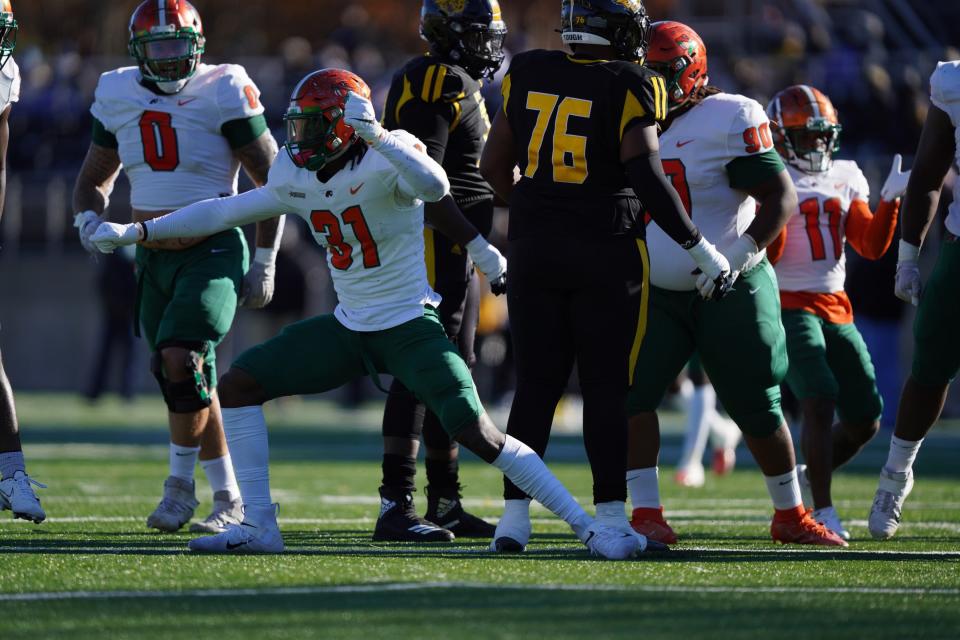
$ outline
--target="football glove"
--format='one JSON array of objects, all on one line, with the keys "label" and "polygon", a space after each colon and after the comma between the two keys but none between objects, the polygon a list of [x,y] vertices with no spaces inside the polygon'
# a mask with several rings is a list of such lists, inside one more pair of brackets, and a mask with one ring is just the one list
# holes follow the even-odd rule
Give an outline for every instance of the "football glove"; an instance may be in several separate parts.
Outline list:
[{"label": "football glove", "polygon": [[899,298],[916,306],[918,305],[922,289],[921,279],[918,265],[918,261],[920,248],[901,239],[899,243],[899,253],[895,279],[895,295]]},{"label": "football glove", "polygon": [[373,147],[377,146],[386,131],[377,120],[374,108],[370,101],[353,92],[349,92],[344,109],[344,122],[355,130],[362,139]]},{"label": "football glove", "polygon": [[896,154],[893,159],[890,172],[881,189],[881,198],[885,201],[891,202],[902,196],[906,191],[911,171],[902,172],[902,158],[900,154]]},{"label": "football glove", "polygon": [[90,241],[91,237],[104,220],[92,210],[88,210],[76,214],[74,218],[74,227],[78,228],[79,237],[82,247],[90,253],[97,254],[97,249]]},{"label": "football glove", "polygon": [[507,259],[480,234],[470,242],[466,246],[469,255],[474,263],[486,277],[490,283],[492,294],[499,295],[505,293],[506,289]]},{"label": "football glove", "polygon": [[733,274],[734,281],[738,276],[756,256],[759,252],[758,246],[753,238],[748,234],[744,233],[732,244],[727,249],[722,252],[727,259]]},{"label": "football glove", "polygon": [[254,309],[262,308],[269,304],[272,299],[275,287],[276,257],[272,248],[256,248],[255,257],[243,279],[240,301],[241,306]]},{"label": "football glove", "polygon": [[112,253],[116,248],[135,244],[143,238],[142,224],[120,224],[108,222],[102,222],[88,241],[99,251],[106,254]]},{"label": "football glove", "polygon": [[734,278],[728,260],[702,235],[700,241],[688,251],[698,267],[693,273],[698,276],[696,282],[696,287],[701,297],[707,300],[720,300],[731,290]]}]

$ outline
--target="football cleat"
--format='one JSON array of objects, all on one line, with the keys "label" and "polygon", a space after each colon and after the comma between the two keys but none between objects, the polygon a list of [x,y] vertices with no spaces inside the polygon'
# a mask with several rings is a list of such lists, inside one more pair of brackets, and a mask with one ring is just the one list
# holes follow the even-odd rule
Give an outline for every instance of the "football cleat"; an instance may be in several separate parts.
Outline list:
[{"label": "football cleat", "polygon": [[166,532],[176,532],[189,521],[199,503],[195,496],[195,485],[193,481],[189,481],[170,475],[164,482],[164,493],[162,499],[154,511],[147,519],[146,523],[147,527]]},{"label": "football cleat", "polygon": [[813,519],[810,511],[805,511],[801,505],[792,509],[776,509],[770,530],[773,540],[784,544],[791,543],[799,544],[848,547],[848,543],[839,535]]},{"label": "football cleat", "polygon": [[412,494],[406,491],[380,487],[381,509],[377,520],[373,537],[373,541],[424,542],[449,542],[454,540],[455,536],[451,531],[437,526],[418,516],[415,510]]},{"label": "football cleat", "polygon": [[189,541],[188,548],[195,552],[233,554],[272,553],[282,553],[285,547],[277,522],[278,504],[267,507],[249,507],[245,510],[243,522],[239,524],[228,524],[225,531],[216,535],[197,538]]},{"label": "football cleat", "polygon": [[214,492],[214,500],[212,512],[202,521],[191,524],[188,531],[196,533],[220,533],[225,531],[228,525],[239,525],[243,520],[243,503],[239,497],[231,501],[229,492],[225,491]]},{"label": "football cleat", "polygon": [[523,553],[529,541],[532,531],[529,513],[530,499],[506,500],[504,511],[496,527],[490,547],[491,551],[502,553]]},{"label": "football cleat", "polygon": [[871,508],[868,520],[868,527],[873,538],[880,540],[886,540],[894,536],[899,526],[901,519],[903,503],[912,490],[914,483],[914,479],[912,469],[905,472],[892,472],[883,467],[881,471],[879,483]]},{"label": "football cleat", "polygon": [[666,544],[674,544],[678,541],[676,534],[663,517],[663,507],[655,508],[637,508],[633,510],[630,524],[634,531],[645,536],[648,540]]},{"label": "football cleat", "polygon": [[834,507],[832,506],[814,510],[812,516],[816,521],[846,540],[850,540],[850,533],[844,528],[840,519]]},{"label": "football cleat", "polygon": [[813,501],[812,490],[807,471],[807,465],[803,464],[796,464],[796,471],[802,499],[804,505],[811,508],[815,506]]},{"label": "football cleat", "polygon": [[742,432],[733,420],[720,415],[714,412],[712,427],[712,434],[714,442],[712,465],[713,472],[717,475],[724,475],[733,471],[736,464],[736,448],[742,437]]},{"label": "football cleat", "polygon": [[617,527],[612,527],[595,521],[586,529],[586,537],[583,541],[592,554],[608,559],[621,560],[633,557],[644,550],[646,539],[633,532],[627,532]]},{"label": "football cleat", "polygon": [[46,518],[46,514],[41,506],[40,501],[32,487],[47,488],[44,484],[35,481],[22,471],[16,471],[13,476],[0,481],[0,510],[11,510],[15,519],[22,519],[38,524]]},{"label": "football cleat", "polygon": [[489,523],[484,520],[465,511],[462,504],[458,488],[447,491],[434,491],[428,486],[425,490],[428,500],[428,505],[425,520],[453,533],[455,537],[468,538],[492,538],[496,529],[495,525]]},{"label": "football cleat", "polygon": [[678,468],[674,476],[674,480],[678,485],[689,488],[700,488],[704,486],[705,482],[705,473],[703,465],[699,462],[693,462]]}]

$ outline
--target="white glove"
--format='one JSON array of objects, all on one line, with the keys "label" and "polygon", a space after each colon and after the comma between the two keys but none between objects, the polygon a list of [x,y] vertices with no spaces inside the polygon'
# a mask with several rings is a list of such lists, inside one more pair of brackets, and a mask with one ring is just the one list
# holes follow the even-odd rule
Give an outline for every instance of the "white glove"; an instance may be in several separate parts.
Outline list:
[{"label": "white glove", "polygon": [[744,233],[722,253],[728,261],[733,274],[734,281],[738,276],[759,253],[759,249],[754,239],[749,234]]},{"label": "white glove", "polygon": [[902,162],[902,158],[900,154],[894,156],[890,172],[881,189],[881,198],[885,201],[891,202],[902,196],[906,191],[910,176],[911,171],[901,172]]},{"label": "white glove", "polygon": [[733,282],[729,261],[702,235],[700,240],[695,246],[690,248],[688,252],[696,263],[698,268],[694,273],[698,273],[696,287],[703,299],[710,300],[718,300],[726,295]]},{"label": "white glove", "polygon": [[346,124],[353,128],[360,137],[369,144],[376,148],[386,131],[377,120],[374,108],[370,101],[353,92],[349,92],[344,109],[344,120]]},{"label": "white glove", "polygon": [[257,247],[255,257],[243,279],[240,301],[241,306],[255,309],[264,307],[270,303],[275,290],[276,255],[273,249]]},{"label": "white glove", "polygon": [[97,249],[90,241],[91,237],[104,220],[92,210],[87,210],[75,215],[74,220],[74,227],[78,228],[79,237],[82,247],[87,251],[91,253],[97,253]]},{"label": "white glove", "polygon": [[472,260],[490,282],[492,291],[496,296],[505,292],[506,286],[507,260],[502,254],[481,235],[477,236],[465,246]]},{"label": "white glove", "polygon": [[142,239],[143,233],[141,224],[120,224],[103,221],[89,239],[91,244],[102,253],[112,253],[116,248],[135,244]]},{"label": "white glove", "polygon": [[895,279],[895,294],[898,298],[917,306],[922,289],[921,279],[918,264],[918,260],[920,248],[901,239],[899,243],[899,254]]}]

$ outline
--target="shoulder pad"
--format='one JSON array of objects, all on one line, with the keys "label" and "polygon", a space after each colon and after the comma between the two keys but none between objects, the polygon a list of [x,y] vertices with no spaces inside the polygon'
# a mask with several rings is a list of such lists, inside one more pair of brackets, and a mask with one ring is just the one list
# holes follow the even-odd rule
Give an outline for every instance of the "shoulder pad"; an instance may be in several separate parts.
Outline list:
[{"label": "shoulder pad", "polygon": [[950,113],[960,106],[960,60],[948,62],[940,62],[930,79],[932,101],[937,107]]},{"label": "shoulder pad", "polygon": [[411,89],[415,97],[424,103],[449,102],[457,101],[465,97],[467,84],[472,80],[464,70],[454,65],[447,64],[430,57],[422,57],[409,66],[404,72],[405,77],[410,83]]}]

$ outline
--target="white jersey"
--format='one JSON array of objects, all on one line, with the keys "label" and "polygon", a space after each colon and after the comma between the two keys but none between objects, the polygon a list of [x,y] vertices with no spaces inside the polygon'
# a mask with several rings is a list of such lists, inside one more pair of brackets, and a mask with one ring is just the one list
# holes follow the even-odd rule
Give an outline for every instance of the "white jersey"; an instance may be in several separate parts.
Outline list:
[{"label": "white jersey", "polygon": [[177,209],[204,199],[236,195],[239,164],[220,128],[227,122],[251,118],[265,112],[259,100],[259,92],[241,65],[199,65],[195,75],[178,94],[159,95],[141,85],[139,68],[129,67],[105,73],[100,77],[91,113],[117,139],[119,156],[131,184],[131,206],[145,212]]},{"label": "white jersey", "polygon": [[[954,133],[956,150],[955,163],[960,167],[960,60],[946,62],[940,62],[931,78],[931,100],[934,105],[948,114],[955,129]],[[948,230],[955,235],[960,236],[960,180],[956,180],[954,186],[954,197],[949,209],[945,224]]]},{"label": "white jersey", "polygon": [[[373,149],[368,149],[360,162],[348,164],[325,183],[319,182],[316,173],[297,167],[282,149],[271,168],[265,189],[289,212],[295,212],[306,220],[318,244],[327,248],[327,261],[339,302],[334,314],[346,328],[357,331],[376,331],[388,329],[422,316],[425,305],[438,306],[441,298],[429,286],[424,258],[424,205],[420,200],[406,201],[398,192],[399,175],[393,165]],[[415,137],[401,130],[391,132],[411,144],[423,146]]]},{"label": "white jersey", "polygon": [[[705,237],[722,251],[735,242],[755,218],[756,203],[753,198],[730,187],[726,166],[736,158],[761,154],[773,148],[768,119],[758,102],[742,96],[722,93],[707,97],[703,102],[675,119],[660,137],[660,152],[665,171],[672,181],[694,222]],[[688,253],[653,223],[647,229],[652,285],[681,292],[695,289],[696,276],[690,273],[696,267]],[[762,250],[748,267],[759,263],[765,254]]]},{"label": "white jersey", "polygon": [[15,102],[19,101],[21,82],[21,77],[18,65],[11,56],[0,71],[0,112],[4,111],[8,106]]},{"label": "white jersey", "polygon": [[775,266],[780,289],[784,291],[799,291],[821,293],[835,293],[843,290],[845,279],[845,257],[846,225],[851,205],[856,200],[869,202],[869,185],[857,164],[853,161],[835,160],[827,171],[820,173],[807,173],[789,165],[788,169],[797,191],[799,207],[789,219],[786,225],[787,236],[782,256]]}]

